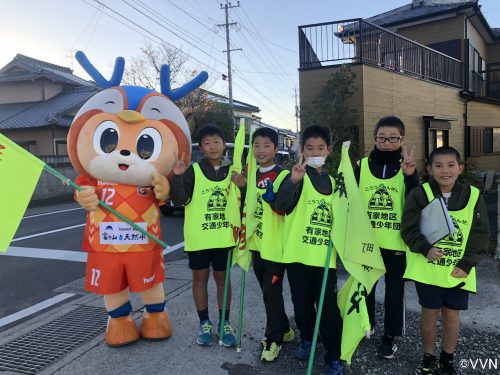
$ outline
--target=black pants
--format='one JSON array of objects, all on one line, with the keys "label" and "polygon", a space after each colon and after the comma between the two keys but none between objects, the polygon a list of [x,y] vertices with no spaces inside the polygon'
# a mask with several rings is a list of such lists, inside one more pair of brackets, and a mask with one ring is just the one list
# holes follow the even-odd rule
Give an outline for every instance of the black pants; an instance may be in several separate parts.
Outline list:
[{"label": "black pants", "polygon": [[284,332],[289,329],[290,325],[284,308],[283,291],[283,280],[285,272],[285,264],[269,261],[261,258],[260,253],[256,251],[252,251],[253,267],[256,277],[263,293],[263,297],[267,318],[265,336],[267,340],[275,341],[278,345],[282,345]]},{"label": "black pants", "polygon": [[[391,336],[401,336],[403,328],[404,302],[404,283],[403,276],[406,266],[406,257],[404,252],[397,252],[392,250],[380,249],[386,269],[385,280],[385,293],[384,308],[385,312],[384,323],[384,333]],[[375,326],[375,295],[376,283],[371,292],[367,297],[367,307],[372,330]]]},{"label": "black pants", "polygon": [[[297,263],[287,264],[287,272],[290,285],[295,315],[295,320],[300,332],[302,340],[312,341],[314,331],[316,316],[316,307],[319,303],[324,271],[324,268],[309,266]],[[329,363],[334,360],[339,360],[341,352],[342,320],[337,303],[337,277],[335,269],[329,269],[320,324],[320,330],[322,342],[326,350],[325,361]]]}]

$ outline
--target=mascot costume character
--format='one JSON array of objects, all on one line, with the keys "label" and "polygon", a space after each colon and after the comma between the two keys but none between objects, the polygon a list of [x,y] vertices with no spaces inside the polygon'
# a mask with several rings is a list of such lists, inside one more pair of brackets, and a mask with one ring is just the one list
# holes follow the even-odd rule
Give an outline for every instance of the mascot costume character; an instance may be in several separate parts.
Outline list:
[{"label": "mascot costume character", "polygon": [[[109,316],[105,337],[108,346],[120,346],[137,341],[140,337],[151,340],[159,340],[169,338],[172,332],[171,324],[165,308],[165,296],[162,283],[165,277],[162,246],[128,224],[99,204],[100,200],[152,235],[161,238],[159,206],[168,198],[170,189],[169,180],[174,163],[181,159],[188,164],[191,154],[191,139],[188,125],[183,115],[174,102],[188,94],[203,84],[209,76],[206,72],[202,72],[181,88],[174,90],[170,89],[170,71],[167,65],[162,65],[160,79],[161,93],[144,87],[120,85],[124,70],[124,58],[117,58],[111,80],[106,80],[94,67],[80,50],[76,55],[78,61],[102,90],[86,102],[76,115],[68,135],[68,151],[71,162],[79,175],[75,181],[84,189],[75,193],[75,199],[87,212],[85,232],[82,248],[88,252],[85,290],[104,295],[104,304]],[[129,292],[140,292],[145,307],[141,325],[139,330],[132,316],[132,308],[129,298]]]}]

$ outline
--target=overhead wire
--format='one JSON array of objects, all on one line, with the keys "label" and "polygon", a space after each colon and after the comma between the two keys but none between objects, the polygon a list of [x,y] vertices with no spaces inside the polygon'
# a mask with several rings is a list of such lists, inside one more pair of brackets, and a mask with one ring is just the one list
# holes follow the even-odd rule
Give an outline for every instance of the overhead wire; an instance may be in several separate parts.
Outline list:
[{"label": "overhead wire", "polygon": [[[134,31],[142,35],[148,39],[157,43],[160,41],[173,48],[180,51],[183,54],[189,57],[203,66],[208,68],[210,71],[222,74],[218,69],[207,65],[205,62],[181,50],[164,39],[124,15],[98,0],[93,0],[103,8],[107,9],[109,12],[105,12],[104,9],[98,8],[89,3],[85,0],[81,0],[87,4],[92,6]],[[273,100],[265,95],[247,79],[241,76],[240,78],[257,93],[267,100],[269,102],[276,105],[276,107],[282,107]],[[286,119],[281,113],[277,112],[271,107],[268,109],[289,123],[290,119]],[[220,64],[221,62],[200,48],[198,47],[194,47]],[[108,13],[111,12],[135,26],[134,28]],[[256,99],[256,98],[247,91],[241,85],[237,84],[238,87],[248,95]],[[158,22],[151,19],[148,15],[143,12],[139,12],[149,19],[158,24]],[[152,36],[158,40],[152,40],[149,35]],[[257,99],[257,103],[262,101],[261,99]],[[181,39],[192,45],[192,44],[182,38]],[[145,36],[144,32],[150,34]]]}]

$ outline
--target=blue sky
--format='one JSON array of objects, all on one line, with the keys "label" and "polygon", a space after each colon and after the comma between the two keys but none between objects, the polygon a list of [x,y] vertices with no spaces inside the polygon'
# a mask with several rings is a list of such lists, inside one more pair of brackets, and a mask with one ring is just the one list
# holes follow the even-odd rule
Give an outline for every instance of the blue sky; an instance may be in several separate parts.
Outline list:
[{"label": "blue sky", "polygon": [[[94,64],[108,78],[115,58],[122,55],[129,62],[131,57],[138,55],[141,47],[148,41],[153,44],[158,43],[160,38],[189,55],[189,68],[193,70],[207,70],[211,76],[209,89],[223,95],[228,95],[227,82],[220,79],[222,73],[226,74],[225,33],[214,25],[224,23],[224,11],[220,9],[220,0],[31,0],[3,1],[0,28],[0,66],[4,66],[18,53],[54,63],[74,68],[76,74],[84,78],[89,78],[70,57],[77,48],[83,50]],[[298,55],[297,26],[353,18],[365,18],[410,3],[411,0],[352,0],[348,1],[326,0],[240,0],[240,7],[231,9],[229,22],[239,22],[239,29],[231,31],[232,48],[242,48],[243,52],[233,52],[232,59],[234,84],[233,98],[258,106],[261,110],[262,121],[279,127],[295,129],[294,104],[294,88],[298,86]],[[482,11],[491,27],[500,27],[500,0],[480,0]],[[120,17],[117,13],[129,18],[139,26],[133,25]],[[103,2],[108,8],[100,5],[99,1]]]}]

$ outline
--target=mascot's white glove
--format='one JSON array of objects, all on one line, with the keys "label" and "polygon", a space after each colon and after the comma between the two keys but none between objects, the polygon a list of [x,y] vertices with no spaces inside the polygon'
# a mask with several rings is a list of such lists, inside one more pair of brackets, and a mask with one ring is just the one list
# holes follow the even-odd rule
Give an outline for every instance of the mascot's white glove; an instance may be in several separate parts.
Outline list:
[{"label": "mascot's white glove", "polygon": [[166,200],[169,196],[170,190],[170,186],[169,182],[166,177],[158,173],[153,173],[152,178],[152,184],[156,199],[160,200]]},{"label": "mascot's white glove", "polygon": [[75,200],[85,209],[89,211],[94,211],[98,208],[99,202],[98,197],[96,193],[96,188],[92,186],[82,186],[83,190],[79,191],[75,191]]}]

